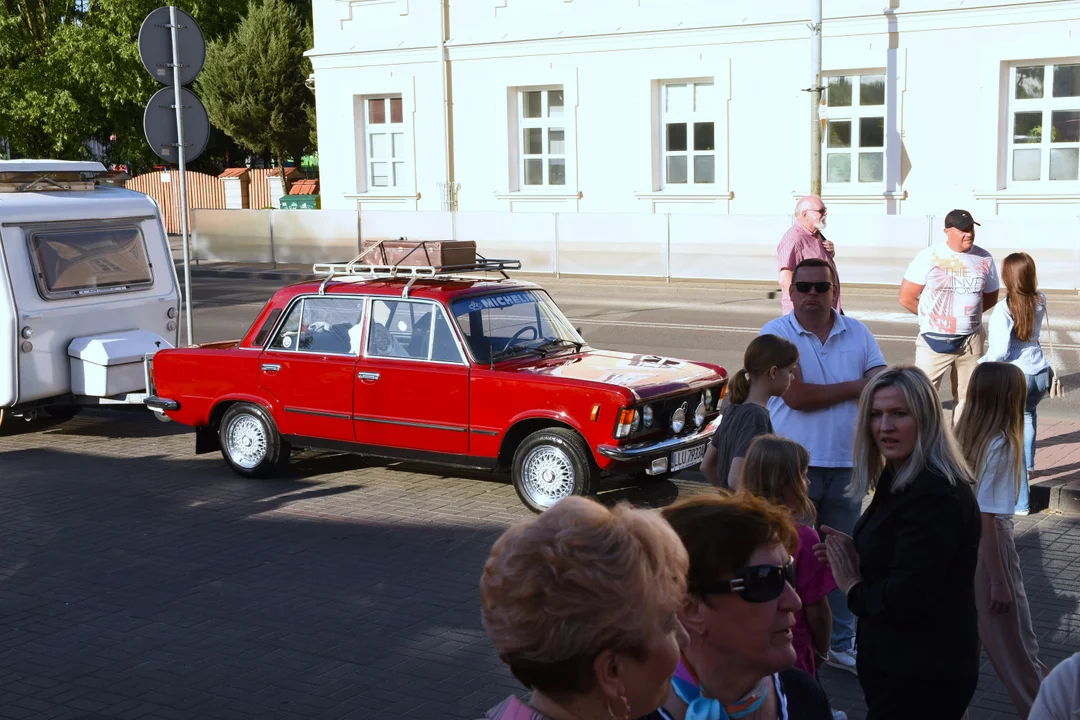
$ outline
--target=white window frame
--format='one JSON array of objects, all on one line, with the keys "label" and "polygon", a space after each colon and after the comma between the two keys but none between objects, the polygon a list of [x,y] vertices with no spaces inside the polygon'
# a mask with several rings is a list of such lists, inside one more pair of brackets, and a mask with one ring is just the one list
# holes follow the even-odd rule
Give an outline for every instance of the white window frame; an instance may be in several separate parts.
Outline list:
[{"label": "white window frame", "polygon": [[[852,86],[851,105],[835,107],[828,104],[828,90],[823,91],[820,115],[823,124],[821,154],[823,188],[839,191],[846,190],[880,190],[885,188],[889,173],[889,98],[887,73],[885,69],[831,71],[822,76],[822,85],[828,88],[831,78],[844,77],[851,78]],[[880,152],[882,159],[881,180],[859,181],[859,156],[861,151]],[[884,99],[881,105],[861,106],[861,77],[882,76]],[[862,148],[860,144],[860,121],[873,118],[882,118],[882,146]],[[829,180],[829,154],[846,154],[851,158],[849,180],[845,182],[834,182]],[[849,148],[829,148],[829,123],[846,121],[851,123],[851,140]]]},{"label": "white window frame", "polygon": [[[362,150],[367,193],[399,193],[413,187],[414,181],[411,175],[410,136],[405,100],[400,93],[362,95],[363,113],[363,134],[364,146]],[[383,101],[385,123],[373,124],[370,117],[370,109],[372,101]],[[390,155],[376,157],[374,153],[374,138],[379,135],[387,135],[386,148]],[[375,163],[385,163],[387,167],[387,183],[383,185],[376,185],[374,167]],[[391,100],[401,100],[402,116],[400,124],[391,122]],[[400,148],[395,142],[395,136],[401,136]]]},{"label": "white window frame", "polygon": [[[1007,111],[1004,128],[1005,136],[1006,167],[1005,186],[1011,188],[1060,191],[1075,191],[1080,189],[1080,173],[1077,179],[1051,180],[1049,175],[1050,171],[1051,154],[1052,150],[1075,149],[1080,156],[1080,142],[1053,142],[1053,136],[1043,132],[1039,143],[1016,143],[1015,119],[1016,113],[1031,112],[1042,112],[1041,128],[1052,127],[1052,116],[1055,111],[1069,111],[1080,112],[1080,96],[1054,98],[1053,93],[1053,78],[1056,66],[1067,65],[1080,65],[1080,58],[1059,59],[1011,63],[1008,70],[1007,93]],[[1016,99],[1016,80],[1018,68],[1040,67],[1044,68],[1043,81],[1043,98]],[[1014,180],[1014,150],[1040,150],[1040,177],[1036,180]]]},{"label": "white window frame", "polygon": [[[717,186],[717,176],[719,169],[717,160],[718,122],[718,101],[719,91],[712,78],[666,80],[659,83],[660,136],[659,141],[660,190],[714,190]],[[668,88],[685,86],[688,94],[689,111],[668,111]],[[668,124],[685,124],[687,129],[686,136],[686,150],[668,150]],[[713,143],[711,150],[695,150],[696,127],[697,123],[711,123],[713,133]],[[668,182],[668,160],[673,157],[686,157],[686,182]],[[695,182],[695,161],[696,157],[711,157],[713,161],[713,180],[709,182]],[[709,99],[704,107],[699,107],[697,89],[699,87],[708,87]]]},{"label": "white window frame", "polygon": [[[554,190],[566,192],[571,186],[571,158],[574,154],[571,146],[572,135],[568,126],[571,120],[566,89],[561,84],[516,88],[517,120],[516,152],[517,168],[517,184],[520,191],[526,192]],[[541,116],[537,118],[526,118],[524,105],[526,93],[541,92]],[[526,160],[537,160],[541,160],[543,182],[539,184],[526,184]],[[549,117],[549,92],[563,92],[563,113],[561,117]],[[541,137],[541,154],[527,154],[526,131],[540,129]],[[563,160],[563,183],[554,185],[550,183],[550,160]],[[563,153],[551,153],[550,134],[553,130],[563,132]]]}]

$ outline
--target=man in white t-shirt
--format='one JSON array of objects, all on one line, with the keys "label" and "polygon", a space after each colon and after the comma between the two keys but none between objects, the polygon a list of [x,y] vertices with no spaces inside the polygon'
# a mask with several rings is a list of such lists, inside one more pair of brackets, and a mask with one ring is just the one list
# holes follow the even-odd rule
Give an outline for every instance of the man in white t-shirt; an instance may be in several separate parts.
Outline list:
[{"label": "man in white t-shirt", "polygon": [[[810,454],[808,493],[815,506],[818,525],[827,525],[850,535],[861,512],[861,499],[848,496],[853,466],[853,445],[860,394],[871,377],[884,370],[886,364],[876,340],[864,324],[834,310],[836,279],[829,262],[818,258],[806,258],[794,267],[790,292],[794,307],[793,312],[767,323],[760,334],[775,334],[795,344],[799,352],[799,359],[790,388],[783,396],[770,398],[768,408],[775,433],[800,443]],[[831,643],[828,664],[856,673],[855,622],[842,591],[834,591],[828,595],[833,618]]]},{"label": "man in white t-shirt", "polygon": [[974,244],[976,223],[966,210],[952,210],[945,218],[946,242],[920,251],[909,265],[901,284],[899,303],[919,318],[919,335],[916,341],[916,365],[925,372],[939,390],[944,375],[949,372],[954,401],[953,422],[962,412],[969,380],[984,352],[985,333],[981,315],[998,301],[1000,283],[997,268],[990,253]]}]

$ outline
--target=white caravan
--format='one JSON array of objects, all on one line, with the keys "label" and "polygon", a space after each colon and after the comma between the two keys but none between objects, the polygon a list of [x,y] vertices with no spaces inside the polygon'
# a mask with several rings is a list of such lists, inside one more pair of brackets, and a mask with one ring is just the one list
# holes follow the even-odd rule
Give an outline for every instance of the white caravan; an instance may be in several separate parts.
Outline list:
[{"label": "white caravan", "polygon": [[159,208],[154,200],[141,193],[99,184],[92,178],[106,171],[100,163],[35,160],[0,161],[0,430],[16,416],[29,420],[42,414],[68,418],[85,405],[143,404],[149,379],[149,358],[158,350],[177,345],[181,296],[175,268]]}]

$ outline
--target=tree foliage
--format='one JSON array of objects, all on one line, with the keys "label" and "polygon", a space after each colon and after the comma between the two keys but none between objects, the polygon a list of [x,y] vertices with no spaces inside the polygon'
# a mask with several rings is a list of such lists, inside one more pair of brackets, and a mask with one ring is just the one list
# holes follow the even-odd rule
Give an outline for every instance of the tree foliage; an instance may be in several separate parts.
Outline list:
[{"label": "tree foliage", "polygon": [[249,3],[246,16],[234,33],[225,38],[209,43],[205,68],[197,81],[198,93],[206,105],[210,120],[238,143],[256,153],[268,152],[280,166],[290,157],[298,161],[311,144],[311,111],[313,97],[305,82],[310,70],[310,62],[302,55],[310,45],[310,30],[293,3],[283,0],[253,0]]},{"label": "tree foliage", "polygon": [[[147,101],[159,87],[141,65],[137,42],[139,29],[147,13],[164,4],[161,0],[0,0],[0,138],[14,156],[100,159],[105,162],[126,164],[134,170],[160,163],[145,141],[141,121]],[[175,5],[193,15],[209,41],[227,34],[242,19],[246,0],[175,0]],[[212,134],[210,147],[222,153],[235,148],[218,132]],[[214,161],[206,156],[199,163]]]}]

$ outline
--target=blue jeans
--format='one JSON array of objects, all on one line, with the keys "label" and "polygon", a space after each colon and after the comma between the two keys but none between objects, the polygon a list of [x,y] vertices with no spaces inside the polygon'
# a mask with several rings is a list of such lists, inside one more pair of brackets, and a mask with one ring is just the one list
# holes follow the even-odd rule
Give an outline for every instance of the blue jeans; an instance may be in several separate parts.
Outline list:
[{"label": "blue jeans", "polygon": [[[861,513],[861,499],[848,498],[847,491],[852,477],[852,468],[810,467],[808,474],[810,483],[809,496],[815,505],[818,526],[825,525],[850,535]],[[828,597],[833,619],[831,646],[834,651],[850,651],[854,644],[855,636],[855,617],[848,607],[846,595],[838,589],[830,593]]]},{"label": "blue jeans", "polygon": [[1033,375],[1026,375],[1028,392],[1024,416],[1024,464],[1025,470],[1023,474],[1018,499],[1015,511],[1029,511],[1029,484],[1028,473],[1034,469],[1034,464],[1037,426],[1037,406],[1049,389],[1053,372],[1049,367],[1037,373]]}]

